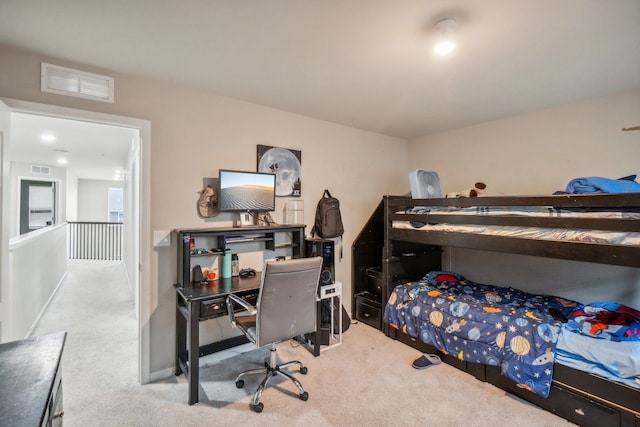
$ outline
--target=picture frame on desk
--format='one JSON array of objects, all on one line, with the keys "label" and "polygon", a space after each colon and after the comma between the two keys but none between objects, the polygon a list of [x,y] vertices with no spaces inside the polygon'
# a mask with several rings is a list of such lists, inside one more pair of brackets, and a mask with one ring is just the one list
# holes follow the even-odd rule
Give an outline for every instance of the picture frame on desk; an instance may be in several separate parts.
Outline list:
[{"label": "picture frame on desk", "polygon": [[239,216],[240,216],[239,225],[241,227],[251,226],[255,224],[254,219],[254,217],[248,212],[241,212]]}]

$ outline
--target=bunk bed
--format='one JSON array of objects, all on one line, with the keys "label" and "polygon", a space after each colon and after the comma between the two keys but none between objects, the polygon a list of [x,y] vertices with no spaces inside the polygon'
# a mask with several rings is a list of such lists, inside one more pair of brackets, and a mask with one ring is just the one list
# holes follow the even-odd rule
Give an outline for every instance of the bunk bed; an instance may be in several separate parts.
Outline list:
[{"label": "bunk bed", "polygon": [[[487,293],[486,286],[442,270],[441,252],[447,247],[463,248],[640,268],[640,193],[612,194],[494,197],[442,199],[413,199],[409,197],[385,196],[354,244],[354,316],[374,326],[379,325],[387,336],[401,341],[423,352],[436,353],[447,348],[436,340],[423,340],[416,322],[409,318],[399,319],[400,314],[390,315],[388,306],[401,306],[405,314],[418,316],[420,309],[406,306],[413,302],[418,292],[440,296],[442,302],[472,297],[471,288]],[[445,362],[580,425],[609,426],[640,426],[640,385],[626,384],[559,362],[557,357],[551,364],[552,379],[545,390],[533,390],[526,381],[517,382],[505,375],[499,363],[486,363],[446,350],[441,356]],[[564,319],[557,319],[557,304],[553,319],[542,320],[550,311],[529,311],[525,314],[539,327],[541,323],[562,327],[572,320],[574,329],[579,329],[580,321],[585,319],[582,302],[564,299],[561,295],[550,299],[565,304]],[[543,354],[535,354],[539,361],[554,353],[556,347],[545,347],[544,343],[540,347]],[[371,312],[358,310],[368,304],[375,308],[379,323],[371,323]],[[490,294],[506,292],[510,298],[516,290],[497,289]],[[434,279],[438,274],[456,277],[447,279]],[[449,304],[450,311],[459,310],[461,305]],[[466,309],[477,300],[464,300]],[[424,300],[423,304],[437,305],[434,300]],[[514,317],[521,327],[528,322]],[[449,321],[448,328],[460,326],[455,322]],[[456,286],[464,291],[460,294],[454,294]],[[528,294],[522,297],[531,306]],[[511,307],[511,314],[521,309]],[[369,284],[362,285],[365,275]]]}]

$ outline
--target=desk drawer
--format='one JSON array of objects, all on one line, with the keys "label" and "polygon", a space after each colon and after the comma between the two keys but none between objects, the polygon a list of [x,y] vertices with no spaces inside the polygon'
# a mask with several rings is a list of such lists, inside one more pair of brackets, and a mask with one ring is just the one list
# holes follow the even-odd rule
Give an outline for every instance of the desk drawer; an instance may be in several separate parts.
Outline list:
[{"label": "desk drawer", "polygon": [[[227,315],[226,296],[221,296],[200,302],[200,320],[204,320],[217,317],[225,316]],[[258,297],[258,291],[249,293],[240,296],[250,304],[256,306]],[[242,311],[242,307],[239,307],[236,303],[236,312]]]},{"label": "desk drawer", "polygon": [[223,316],[227,314],[226,301],[226,297],[220,297],[205,301],[200,303],[200,320],[206,319],[210,318]]}]

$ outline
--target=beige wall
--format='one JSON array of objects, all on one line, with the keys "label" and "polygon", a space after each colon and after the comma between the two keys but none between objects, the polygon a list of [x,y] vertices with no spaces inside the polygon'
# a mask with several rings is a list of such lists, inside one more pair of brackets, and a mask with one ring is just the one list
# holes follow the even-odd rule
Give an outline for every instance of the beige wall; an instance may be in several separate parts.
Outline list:
[{"label": "beige wall", "polygon": [[557,190],[564,190],[570,179],[585,176],[600,176],[614,178],[640,173],[640,131],[622,132],[620,128],[640,125],[640,90],[558,107],[419,138],[410,142],[409,169],[422,168],[438,171],[444,192],[462,191],[478,180],[486,183],[490,194],[522,195],[551,193]]},{"label": "beige wall", "polygon": [[[640,125],[640,90],[544,110],[419,138],[410,142],[409,169],[422,168],[438,171],[444,192],[462,191],[478,180],[488,183],[488,193],[492,195],[516,195],[549,194],[557,190],[564,190],[569,180],[583,176],[601,176],[615,178],[640,173],[640,131],[622,132],[620,128]],[[636,307],[640,306],[640,269],[472,250],[451,248],[445,251],[444,268],[458,272],[473,281],[514,286],[530,292],[549,292],[586,303],[596,301],[618,301]]]},{"label": "beige wall", "polygon": [[[351,245],[353,239],[380,200],[381,195],[406,191],[407,142],[402,140],[313,119],[188,88],[117,73],[15,50],[0,46],[0,97],[16,99],[149,120],[151,124],[151,217],[150,224],[142,224],[150,230],[168,230],[176,228],[213,226],[197,216],[195,206],[203,177],[215,176],[220,168],[256,170],[256,144],[273,145],[302,151],[302,197],[305,202],[305,222],[310,230],[316,203],[325,187],[341,200],[345,228],[343,261],[337,264],[337,278],[344,283],[344,296],[351,294]],[[150,265],[149,295],[142,295],[151,303],[151,316],[148,326],[150,338],[150,372],[166,372],[173,364],[175,253],[169,248],[157,248],[141,263]],[[115,76],[115,104],[100,103],[40,92],[40,61]],[[278,198],[274,220],[281,221],[285,199]],[[220,221],[230,220],[229,214],[220,216]],[[343,300],[349,310],[350,301],[348,297]]]}]

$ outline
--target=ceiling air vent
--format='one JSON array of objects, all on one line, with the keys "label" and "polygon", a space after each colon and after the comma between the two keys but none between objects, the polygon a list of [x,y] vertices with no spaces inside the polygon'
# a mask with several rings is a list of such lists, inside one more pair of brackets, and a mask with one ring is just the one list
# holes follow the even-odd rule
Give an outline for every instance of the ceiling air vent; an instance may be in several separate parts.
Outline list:
[{"label": "ceiling air vent", "polygon": [[114,102],[114,78],[67,68],[45,63],[41,63],[41,91],[47,92],[112,103]]},{"label": "ceiling air vent", "polygon": [[31,165],[31,172],[32,174],[43,175],[49,175],[50,173],[50,167],[46,166]]}]

